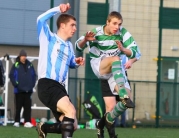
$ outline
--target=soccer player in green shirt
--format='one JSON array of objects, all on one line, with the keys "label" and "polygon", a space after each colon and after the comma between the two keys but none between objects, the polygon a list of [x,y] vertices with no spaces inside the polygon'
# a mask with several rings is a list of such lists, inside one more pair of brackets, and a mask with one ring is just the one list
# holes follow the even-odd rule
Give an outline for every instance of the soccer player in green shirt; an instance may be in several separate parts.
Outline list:
[{"label": "soccer player in green shirt", "polygon": [[126,29],[122,27],[122,24],[123,20],[121,15],[119,12],[113,11],[108,15],[107,19],[106,24],[93,29],[82,36],[77,40],[75,46],[77,51],[83,51],[86,47],[90,47],[89,51],[91,60],[90,61],[92,69],[94,73],[99,79],[103,79],[108,80],[109,85],[112,92],[117,91],[119,95],[120,99],[120,100],[116,105],[112,111],[105,114],[105,123],[107,130],[108,128],[109,135],[111,131],[111,133],[110,138],[115,138],[115,136],[112,136],[112,132],[115,118],[122,114],[127,108],[134,108],[135,106],[134,104],[129,97],[126,90],[125,89],[124,85],[126,81],[125,73],[122,67],[120,59],[120,55],[124,54],[128,57],[131,58],[135,58],[136,53],[137,49],[137,45],[132,36]]}]

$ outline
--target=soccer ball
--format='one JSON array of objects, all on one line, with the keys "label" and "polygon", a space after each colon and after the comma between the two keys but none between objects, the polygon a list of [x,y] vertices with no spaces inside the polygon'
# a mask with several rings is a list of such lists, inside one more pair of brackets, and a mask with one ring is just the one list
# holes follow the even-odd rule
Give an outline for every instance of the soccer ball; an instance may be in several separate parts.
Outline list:
[{"label": "soccer ball", "polygon": [[56,123],[57,122],[55,118],[52,118],[47,121],[50,123]]},{"label": "soccer ball", "polygon": [[44,123],[48,121],[47,118],[44,117],[39,120]]}]

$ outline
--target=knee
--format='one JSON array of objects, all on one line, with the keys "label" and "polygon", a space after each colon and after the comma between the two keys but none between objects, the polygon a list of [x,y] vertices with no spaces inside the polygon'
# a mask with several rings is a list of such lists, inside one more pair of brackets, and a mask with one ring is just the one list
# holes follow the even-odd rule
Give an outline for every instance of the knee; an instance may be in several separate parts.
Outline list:
[{"label": "knee", "polygon": [[79,127],[74,125],[74,130],[75,132],[78,128]]},{"label": "knee", "polygon": [[71,103],[71,107],[70,105],[68,109],[66,112],[65,116],[68,116],[74,118],[76,115],[76,110],[72,104]]},{"label": "knee", "polygon": [[119,61],[120,59],[120,57],[118,56],[114,56],[113,59],[113,61]]},{"label": "knee", "polygon": [[[73,118],[74,119],[76,114],[76,110],[72,103],[69,101],[65,101],[64,104],[63,102],[59,102],[57,104],[57,111],[61,113],[65,116],[70,117],[68,118]],[[63,103],[63,104],[63,105],[61,104]]]},{"label": "knee", "polygon": [[110,98],[107,99],[106,97],[105,102],[106,112],[109,112],[113,110],[116,104],[116,99],[113,97],[112,99]]},{"label": "knee", "polygon": [[113,110],[114,108],[114,106],[106,106],[106,112],[109,112]]},{"label": "knee", "polygon": [[72,116],[76,116],[76,112],[75,108],[72,108],[71,110],[71,114]]},{"label": "knee", "polygon": [[74,131],[78,129],[78,125],[76,117],[74,120]]}]

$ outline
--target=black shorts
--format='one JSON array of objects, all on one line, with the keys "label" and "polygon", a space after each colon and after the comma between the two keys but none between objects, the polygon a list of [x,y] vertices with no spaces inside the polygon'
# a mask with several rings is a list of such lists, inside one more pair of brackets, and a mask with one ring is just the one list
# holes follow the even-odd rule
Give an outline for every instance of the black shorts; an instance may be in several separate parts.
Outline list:
[{"label": "black shorts", "polygon": [[[101,85],[102,97],[114,97],[115,96],[117,101],[119,101],[119,96],[118,95],[114,95],[111,91],[107,80],[105,80],[101,79],[100,81]],[[127,72],[125,72],[126,74],[127,77]],[[130,83],[128,79],[129,84],[130,86]]]},{"label": "black shorts", "polygon": [[116,101],[119,101],[119,95],[114,95],[111,91],[107,80],[105,80],[101,79],[100,81],[101,85],[102,97],[116,97]]},{"label": "black shorts", "polygon": [[50,108],[53,113],[55,118],[58,120],[59,120],[59,117],[63,114],[59,112],[57,110],[57,103],[59,100],[60,99],[65,96],[68,96],[67,92],[64,86],[62,85],[58,82],[54,80],[45,78],[41,78],[43,79],[39,79],[38,84],[38,96],[40,100],[46,107]]}]

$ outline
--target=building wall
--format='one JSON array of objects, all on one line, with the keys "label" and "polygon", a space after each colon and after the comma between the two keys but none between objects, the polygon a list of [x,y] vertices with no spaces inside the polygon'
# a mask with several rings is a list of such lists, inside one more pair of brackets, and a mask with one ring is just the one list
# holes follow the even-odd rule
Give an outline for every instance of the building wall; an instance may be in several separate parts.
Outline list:
[{"label": "building wall", "polygon": [[1,45],[0,48],[0,57],[4,56],[6,53],[10,55],[18,55],[21,49],[24,49],[27,53],[28,56],[38,56],[39,51],[39,47],[34,47],[28,46],[30,47],[26,46],[11,46],[5,45],[7,46]]}]

